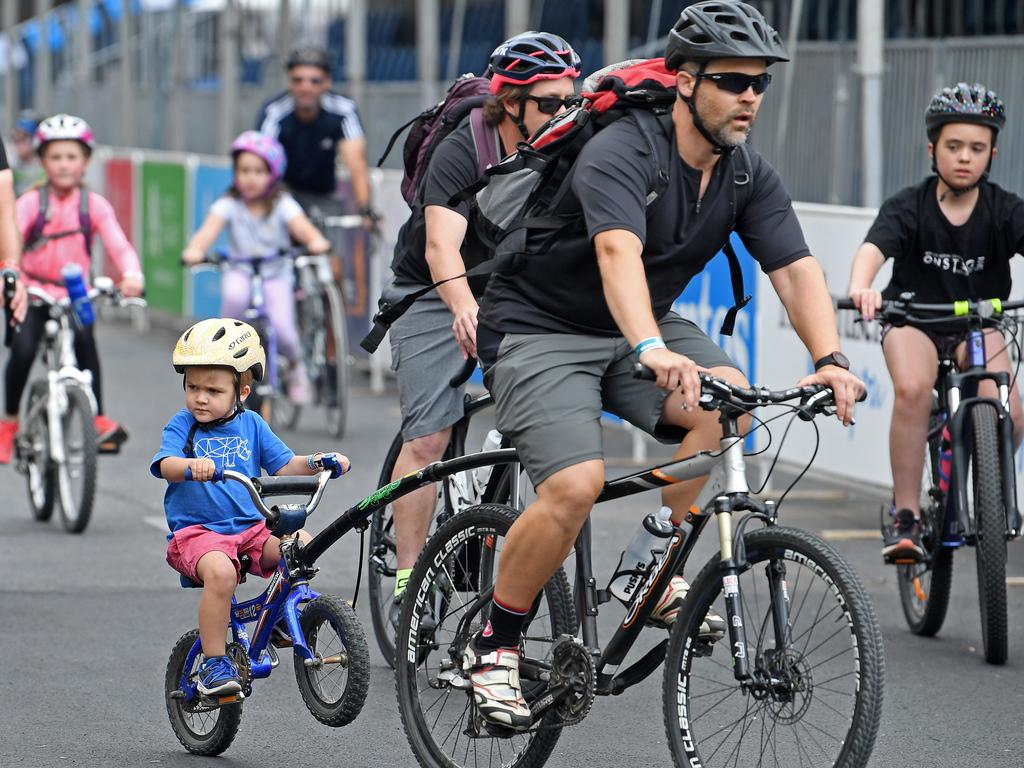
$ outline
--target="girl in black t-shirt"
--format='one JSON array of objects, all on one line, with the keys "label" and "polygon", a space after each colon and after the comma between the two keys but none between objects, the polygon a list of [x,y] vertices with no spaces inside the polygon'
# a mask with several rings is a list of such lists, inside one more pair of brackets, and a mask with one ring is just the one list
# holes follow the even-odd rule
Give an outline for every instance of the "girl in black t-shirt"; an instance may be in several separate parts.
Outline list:
[{"label": "girl in black t-shirt", "polygon": [[[883,301],[911,291],[918,302],[935,303],[1008,297],[1010,289],[1009,259],[1024,249],[1024,200],[988,181],[987,174],[997,153],[996,139],[1006,120],[1003,102],[983,85],[960,83],[935,95],[925,115],[934,176],[886,200],[853,262],[849,294],[866,320],[872,320]],[[964,357],[963,329],[930,326],[926,328],[909,326],[883,328],[882,347],[894,386],[895,397],[890,429],[890,456],[894,487],[894,522],[885,537],[883,553],[887,560],[923,557],[919,531],[919,503],[928,423],[940,349],[953,348],[962,361]],[[1011,360],[998,330],[985,331],[989,370],[1011,371]],[[1016,446],[1021,443],[1022,421],[1020,400],[1015,386],[1009,397]],[[871,288],[871,283],[886,259],[893,259],[892,280],[882,293]],[[996,397],[995,384],[984,381],[979,395]]]}]

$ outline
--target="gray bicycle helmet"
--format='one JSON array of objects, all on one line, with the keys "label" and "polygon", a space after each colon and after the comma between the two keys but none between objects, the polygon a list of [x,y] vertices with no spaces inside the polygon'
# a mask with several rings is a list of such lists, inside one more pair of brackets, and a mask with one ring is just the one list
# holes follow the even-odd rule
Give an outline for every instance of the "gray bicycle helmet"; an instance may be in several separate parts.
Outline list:
[{"label": "gray bicycle helmet", "polygon": [[302,46],[292,50],[289,54],[285,64],[285,69],[290,70],[297,66],[310,66],[317,67],[325,72],[330,75],[332,63],[330,55],[326,50],[317,46]]},{"label": "gray bicycle helmet", "polygon": [[942,126],[949,123],[973,123],[988,126],[997,134],[1005,126],[1006,118],[1004,102],[993,92],[980,83],[969,84],[965,82],[959,82],[955,86],[944,88],[933,96],[926,111],[925,118],[926,128],[929,139],[934,142]]},{"label": "gray bicycle helmet", "polygon": [[769,25],[758,10],[743,2],[706,1],[697,3],[684,9],[679,19],[669,33],[664,59],[666,68],[675,72],[685,61],[704,62],[721,58],[739,58],[762,59],[769,65],[790,60],[777,31]]}]

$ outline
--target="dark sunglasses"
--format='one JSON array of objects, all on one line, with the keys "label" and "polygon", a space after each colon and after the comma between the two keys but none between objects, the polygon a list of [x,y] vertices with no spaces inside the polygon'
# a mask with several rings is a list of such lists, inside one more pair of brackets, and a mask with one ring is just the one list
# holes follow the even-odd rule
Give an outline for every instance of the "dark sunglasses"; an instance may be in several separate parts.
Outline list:
[{"label": "dark sunglasses", "polygon": [[315,86],[321,85],[325,82],[325,78],[321,77],[313,77],[291,76],[290,79],[291,83],[298,85],[307,82]]},{"label": "dark sunglasses", "polygon": [[712,80],[719,89],[736,94],[743,94],[748,88],[752,88],[754,93],[758,95],[763,94],[767,89],[771,81],[771,75],[767,73],[752,75],[734,72],[714,73],[705,73],[699,72],[694,75],[700,79]]},{"label": "dark sunglasses", "polygon": [[581,103],[581,97],[575,95],[565,98],[561,98],[554,96],[536,96],[528,95],[523,97],[524,100],[532,101],[537,104],[538,111],[544,114],[551,115],[555,114],[564,106],[568,108]]}]

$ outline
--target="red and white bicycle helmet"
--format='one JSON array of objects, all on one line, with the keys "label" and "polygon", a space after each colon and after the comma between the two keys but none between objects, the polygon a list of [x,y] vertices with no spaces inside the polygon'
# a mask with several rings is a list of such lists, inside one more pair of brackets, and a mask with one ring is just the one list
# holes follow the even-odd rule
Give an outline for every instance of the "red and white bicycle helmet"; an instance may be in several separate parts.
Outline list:
[{"label": "red and white bicycle helmet", "polygon": [[95,144],[94,136],[91,128],[84,119],[71,115],[62,113],[45,119],[38,124],[35,131],[33,141],[33,147],[38,155],[46,145],[52,141],[65,140],[71,140],[76,141],[83,145],[87,153],[91,154]]},{"label": "red and white bicycle helmet", "polygon": [[269,186],[272,186],[283,178],[287,165],[285,152],[283,147],[275,138],[254,130],[248,130],[239,135],[232,144],[230,150],[233,159],[241,152],[249,152],[261,158],[267,165],[270,171],[271,177]]},{"label": "red and white bicycle helmet", "polygon": [[489,58],[488,70],[491,75],[490,91],[495,95],[503,85],[524,86],[542,80],[566,77],[577,78],[580,74],[580,58],[568,42],[558,35],[542,32],[529,31],[510,38],[496,48]]}]

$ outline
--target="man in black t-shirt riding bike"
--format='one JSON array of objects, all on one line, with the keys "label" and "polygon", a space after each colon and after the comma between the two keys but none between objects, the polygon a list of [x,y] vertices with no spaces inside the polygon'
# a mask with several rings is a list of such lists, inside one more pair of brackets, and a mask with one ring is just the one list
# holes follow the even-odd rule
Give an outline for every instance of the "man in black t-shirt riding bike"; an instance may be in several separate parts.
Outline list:
[{"label": "man in black t-shirt riding bike", "polygon": [[[1011,288],[1009,259],[1024,250],[1024,200],[989,181],[987,176],[997,152],[996,140],[1005,123],[1005,107],[997,95],[980,84],[959,83],[934,95],[925,117],[933,175],[885,201],[854,260],[848,294],[867,320],[874,318],[884,299],[895,299],[910,291],[915,302],[945,304],[960,300],[1007,299]],[[919,526],[921,484],[929,419],[940,351],[953,350],[958,359],[965,361],[964,325],[883,327],[882,347],[895,390],[889,442],[894,491],[893,519],[884,539],[883,554],[887,560],[924,558]],[[997,329],[986,330],[987,369],[1013,373],[1007,346]],[[1009,398],[1016,447],[1024,434],[1020,401],[1015,384]],[[881,293],[870,286],[886,259],[893,259],[892,281]],[[978,389],[981,397],[996,397],[995,383],[985,380]]]},{"label": "man in black t-shirt riding bike", "polygon": [[[769,65],[789,60],[778,36],[757,10],[743,3],[700,2],[685,9],[669,35],[664,65],[676,74],[677,99],[672,112],[672,135],[644,136],[639,121],[623,118],[602,129],[584,146],[569,174],[584,226],[560,236],[545,255],[527,258],[521,271],[493,276],[480,307],[477,345],[487,370],[484,378],[495,398],[498,429],[512,440],[539,496],[510,529],[503,549],[486,627],[469,642],[465,655],[479,712],[487,722],[515,731],[529,728],[533,719],[519,687],[518,654],[522,627],[534,598],[566,557],[605,480],[599,415],[604,407],[650,433],[686,430],[676,457],[719,448],[721,430],[717,415],[698,408],[700,370],[744,386],[747,381],[732,361],[694,324],[670,311],[674,299],[727,242],[732,225],[771,280],[818,371],[801,382],[834,388],[839,420],[849,425],[862,385],[841,353],[831,300],[819,264],[811,258],[790,200],[776,172],[753,151],[748,152],[750,197],[735,214],[738,145],[745,143],[770,80]],[[677,483],[662,493],[676,523],[683,519],[705,479]],[[669,158],[667,189],[647,206],[653,183],[649,140],[662,142],[663,156]],[[666,619],[677,608],[688,587],[679,577],[661,601]],[[632,365],[637,359],[656,373],[657,384],[631,378]],[[711,636],[724,628],[701,628]]]}]

